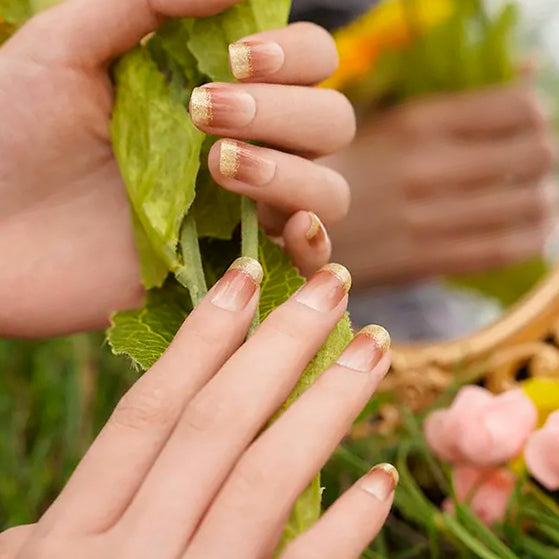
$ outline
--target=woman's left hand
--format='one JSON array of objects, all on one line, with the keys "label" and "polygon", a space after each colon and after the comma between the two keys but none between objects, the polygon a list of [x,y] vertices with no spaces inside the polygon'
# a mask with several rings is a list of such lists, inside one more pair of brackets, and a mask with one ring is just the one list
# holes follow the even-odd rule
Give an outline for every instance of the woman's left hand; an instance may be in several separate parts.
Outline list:
[{"label": "woman's left hand", "polygon": [[[239,0],[161,0],[152,3],[138,0],[68,0],[34,17],[0,48],[0,262],[0,336],[49,336],[106,326],[110,312],[138,306],[144,297],[126,193],[112,149],[109,125],[114,104],[108,64],[155,28],[166,17],[205,17],[235,4]],[[243,83],[232,85],[209,85],[195,93],[192,114],[201,129],[228,138],[215,146],[209,159],[212,172],[219,185],[259,201],[263,227],[280,239],[305,276],[329,260],[330,242],[320,220],[327,225],[345,216],[350,201],[347,183],[338,174],[314,163],[312,158],[337,150],[352,139],[355,127],[353,111],[348,101],[338,93],[311,87],[334,71],[338,59],[333,41],[324,30],[310,24],[300,24],[255,36],[232,47],[233,68]],[[211,98],[213,118],[209,122],[199,104]],[[252,147],[241,140],[254,140],[271,147]],[[252,64],[238,63],[248,55]],[[240,165],[228,165],[233,155]]]}]

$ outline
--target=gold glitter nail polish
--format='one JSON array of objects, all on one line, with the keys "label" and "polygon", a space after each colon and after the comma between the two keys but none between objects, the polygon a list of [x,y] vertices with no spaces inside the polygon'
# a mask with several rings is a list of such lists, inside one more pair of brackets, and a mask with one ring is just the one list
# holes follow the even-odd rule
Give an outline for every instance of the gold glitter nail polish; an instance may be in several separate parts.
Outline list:
[{"label": "gold glitter nail polish", "polygon": [[312,212],[308,212],[309,216],[311,219],[311,224],[306,234],[306,240],[311,241],[315,239],[324,228],[322,223],[316,214]]},{"label": "gold glitter nail polish", "polygon": [[208,88],[202,87],[198,87],[193,90],[190,103],[190,109],[192,118],[195,124],[206,126],[211,125],[213,118],[213,111],[211,94]]},{"label": "gold glitter nail polish", "polygon": [[229,51],[231,67],[232,72],[235,78],[239,80],[249,79],[253,74],[254,70],[253,66],[252,53],[251,48],[247,45],[243,43],[234,43],[229,46]]},{"label": "gold glitter nail polish", "polygon": [[399,483],[400,478],[398,470],[391,464],[387,463],[383,463],[385,464],[380,464],[371,469],[371,473],[379,471],[383,471],[391,477],[393,484],[393,489],[397,487]]},{"label": "gold glitter nail polish", "polygon": [[239,271],[247,275],[258,285],[262,283],[264,275],[263,269],[260,263],[256,260],[252,258],[248,257],[241,257],[234,261],[228,270],[234,270]]},{"label": "gold glitter nail polish", "polygon": [[220,147],[220,174],[225,177],[235,179],[238,175],[241,162],[241,150],[238,143],[232,140],[222,140]]},{"label": "gold glitter nail polish", "polygon": [[357,336],[363,335],[373,340],[382,353],[385,354],[390,350],[391,344],[391,339],[390,335],[386,329],[380,326],[376,325],[371,325],[364,328],[359,332],[358,332]]},{"label": "gold glitter nail polish", "polygon": [[331,274],[337,277],[342,285],[344,289],[348,294],[351,289],[352,285],[352,278],[350,272],[343,265],[335,263],[331,263],[318,270],[321,272],[326,272]]}]

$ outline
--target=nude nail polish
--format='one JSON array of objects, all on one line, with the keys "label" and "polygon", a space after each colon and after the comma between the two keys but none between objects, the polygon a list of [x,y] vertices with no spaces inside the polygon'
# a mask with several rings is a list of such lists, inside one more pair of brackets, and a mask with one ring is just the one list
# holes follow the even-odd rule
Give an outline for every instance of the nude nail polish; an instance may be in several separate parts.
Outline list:
[{"label": "nude nail polish", "polygon": [[254,120],[256,113],[256,101],[251,95],[238,86],[227,84],[212,84],[193,89],[190,102],[190,114],[195,125],[199,127],[218,129],[238,129],[246,126]]},{"label": "nude nail polish", "polygon": [[220,142],[220,173],[223,177],[233,179],[255,187],[265,186],[273,181],[277,171],[277,166],[275,162],[265,156],[263,149],[236,141],[227,139]]},{"label": "nude nail polish", "polygon": [[243,80],[263,78],[271,76],[279,71],[283,66],[285,62],[285,54],[282,48],[278,43],[265,41],[251,40],[246,40],[229,45],[229,55],[231,70],[236,79]]},{"label": "nude nail polish", "polygon": [[338,365],[357,371],[367,373],[373,370],[383,357],[390,350],[391,342],[389,333],[382,326],[372,325],[361,330],[340,357],[337,362]]},{"label": "nude nail polish", "polygon": [[349,292],[351,288],[352,280],[351,275],[345,267],[339,264],[331,263],[319,270],[303,288],[299,292],[296,297],[297,301],[302,304],[320,312],[328,312],[333,310],[339,305]]},{"label": "nude nail polish", "polygon": [[399,474],[396,468],[390,464],[380,464],[372,469],[360,482],[360,488],[382,502],[387,501],[393,493],[399,482]]},{"label": "nude nail polish", "polygon": [[238,312],[244,309],[252,299],[263,279],[263,270],[259,262],[251,258],[244,257],[236,260],[231,266],[225,275],[216,285],[212,291],[212,296],[211,301],[215,306],[228,311]]}]

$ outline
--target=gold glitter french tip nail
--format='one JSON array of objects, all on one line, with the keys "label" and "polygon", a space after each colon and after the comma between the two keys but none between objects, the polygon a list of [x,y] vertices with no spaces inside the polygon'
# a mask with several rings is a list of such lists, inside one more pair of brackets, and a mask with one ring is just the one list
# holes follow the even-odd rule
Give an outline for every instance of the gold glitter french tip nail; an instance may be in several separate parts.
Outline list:
[{"label": "gold glitter french tip nail", "polygon": [[351,276],[348,270],[344,267],[338,264],[329,264],[318,271],[300,291],[296,294],[296,301],[314,310],[321,312],[330,312],[339,306],[347,295],[351,287]]},{"label": "gold glitter french tip nail", "polygon": [[344,266],[340,264],[334,263],[330,263],[320,269],[319,272],[323,272],[328,273],[334,275],[338,279],[346,293],[350,292],[352,285],[352,277],[348,269]]},{"label": "gold glitter french tip nail", "polygon": [[388,500],[394,492],[399,483],[399,474],[396,468],[390,464],[379,464],[372,469],[360,482],[360,488],[374,497],[379,501],[384,502]]},{"label": "gold glitter french tip nail", "polygon": [[197,87],[192,91],[190,103],[190,113],[195,124],[202,126],[207,126],[211,124],[213,119],[213,114],[211,93],[207,87]]},{"label": "gold glitter french tip nail", "polygon": [[236,79],[243,80],[268,77],[279,71],[283,66],[285,62],[285,54],[282,48],[278,43],[254,40],[247,40],[231,44],[229,47],[229,55],[231,68],[232,72]]},{"label": "gold glitter french tip nail", "polygon": [[386,329],[381,326],[377,325],[369,325],[358,332],[357,336],[365,336],[373,341],[383,355],[387,353],[390,349],[391,345],[391,338],[389,333]]},{"label": "gold glitter french tip nail", "polygon": [[243,273],[249,276],[253,280],[255,284],[259,285],[262,283],[264,274],[262,266],[258,261],[252,258],[248,257],[240,257],[230,266],[229,271],[238,271]]},{"label": "gold glitter french tip nail", "polygon": [[223,177],[236,180],[252,187],[266,186],[274,179],[277,169],[277,164],[265,155],[266,151],[261,148],[229,139],[221,140],[220,149],[220,158],[219,167],[220,173]]},{"label": "gold glitter french tip nail", "polygon": [[243,257],[236,260],[230,267],[228,271],[225,275],[216,285],[211,293],[211,301],[213,305],[224,310],[235,312],[245,309],[253,298],[257,290],[263,279],[263,270],[259,262],[251,258]]},{"label": "gold glitter french tip nail", "polygon": [[372,372],[390,348],[391,341],[388,332],[380,326],[372,325],[361,330],[338,359],[337,364],[351,370],[366,373]]},{"label": "gold glitter french tip nail", "polygon": [[310,220],[310,225],[306,233],[306,240],[310,242],[316,240],[321,234],[325,234],[325,229],[319,217],[313,212],[308,212]]}]

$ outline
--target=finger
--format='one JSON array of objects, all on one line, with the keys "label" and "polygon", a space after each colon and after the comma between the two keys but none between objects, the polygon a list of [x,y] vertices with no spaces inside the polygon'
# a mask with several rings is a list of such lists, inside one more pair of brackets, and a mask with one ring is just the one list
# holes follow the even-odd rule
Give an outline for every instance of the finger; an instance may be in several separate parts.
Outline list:
[{"label": "finger", "polygon": [[399,478],[397,470],[389,464],[383,464],[374,468],[333,504],[316,525],[289,545],[281,559],[300,559],[314,557],[324,559],[358,559],[371,542],[380,532],[387,518],[394,499],[394,493]]},{"label": "finger", "polygon": [[[254,556],[267,556],[278,543],[273,539],[287,519],[296,500],[328,459],[373,394],[389,367],[391,357],[387,354],[390,342],[386,331],[378,326],[364,329],[350,345],[335,365],[322,375],[308,391],[274,424],[256,441],[240,460],[207,514],[185,557],[189,559],[226,555],[230,559],[238,559]],[[227,548],[223,548],[223,542],[227,542]]]},{"label": "finger", "polygon": [[467,192],[461,193],[459,197],[442,197],[438,199],[425,201],[411,201],[405,208],[405,218],[411,234],[423,238],[438,238],[442,235],[456,235],[471,232],[487,232],[512,229],[519,225],[536,224],[549,221],[556,211],[557,187],[548,180],[535,185],[531,184],[504,187],[491,191]]},{"label": "finger", "polygon": [[214,145],[209,156],[209,168],[216,182],[228,190],[273,207],[280,211],[289,215],[301,210],[309,210],[315,213],[326,223],[334,223],[343,219],[349,210],[350,198],[350,191],[346,180],[335,171],[302,158],[277,151],[231,140],[221,140]]},{"label": "finger", "polygon": [[264,143],[288,150],[317,156],[335,152],[352,141],[356,128],[354,111],[348,100],[340,92],[318,88],[261,84],[236,84],[214,83],[193,90],[190,105],[190,113],[196,126],[208,134]]},{"label": "finger", "polygon": [[311,23],[303,22],[291,25],[287,28],[269,31],[248,37],[230,46],[230,62],[233,75],[239,80],[244,81],[299,85],[312,85],[320,83],[332,75],[337,67],[339,60],[335,43],[331,35],[321,27]]},{"label": "finger", "polygon": [[43,520],[63,530],[81,529],[91,532],[101,532],[112,526],[127,507],[175,426],[186,404],[211,378],[243,341],[256,308],[258,295],[258,284],[262,278],[262,269],[255,260],[239,259],[211,291],[209,295],[191,314],[162,358],[141,378],[121,401],[107,424],[83,460],[57,502]]},{"label": "finger", "polygon": [[437,95],[431,98],[411,102],[396,114],[399,122],[409,133],[414,134],[435,128],[457,136],[484,135],[490,136],[509,133],[523,128],[535,128],[540,129],[548,126],[549,118],[533,87],[523,83],[512,87],[505,88],[501,86],[489,88],[481,91],[460,93],[449,96]]},{"label": "finger", "polygon": [[327,264],[330,260],[332,249],[330,238],[324,226],[315,213],[302,211],[294,215],[288,222],[283,232],[284,248],[303,277],[309,277],[319,269]]},{"label": "finger", "polygon": [[516,183],[538,181],[551,172],[556,158],[556,149],[552,136],[538,132],[516,136],[510,139],[456,146],[438,147],[436,156],[427,156],[424,151],[418,152],[416,158],[410,160],[409,167],[403,170],[404,175],[402,183],[406,196],[413,198],[429,197],[434,193],[447,192],[451,189],[462,192],[480,185],[510,183],[511,179]]},{"label": "finger", "polygon": [[[237,3],[241,0],[122,0],[118,2],[111,0],[68,0],[34,17],[23,29],[23,33],[19,35],[40,57],[61,58],[81,65],[94,66],[106,63],[134,46],[146,35],[157,28],[166,17],[203,17],[213,15]],[[49,49],[36,49],[37,42],[48,41]]]},{"label": "finger", "polygon": [[435,274],[452,275],[472,273],[495,269],[522,261],[537,256],[543,256],[546,242],[552,229],[552,224],[548,223],[534,227],[511,230],[497,234],[471,235],[460,238],[450,239],[442,241],[428,251],[424,251],[425,257],[424,264]]},{"label": "finger", "polygon": [[331,265],[321,271],[285,304],[274,311],[251,338],[235,354],[207,386],[187,406],[173,434],[118,528],[123,538],[131,532],[144,535],[135,539],[130,555],[142,559],[150,548],[157,549],[160,556],[176,557],[180,555],[210,503],[237,460],[272,415],[285,401],[292,391],[302,372],[318,351],[346,310],[351,277],[340,265]]},{"label": "finger", "polygon": [[35,529],[35,525],[25,525],[9,529],[6,531],[0,534],[0,559],[15,559],[31,537]]}]

